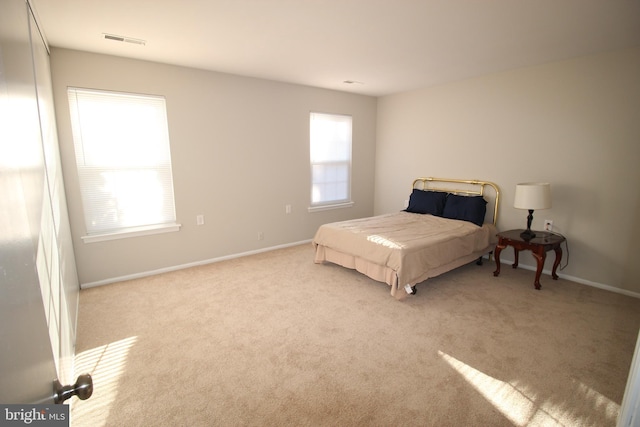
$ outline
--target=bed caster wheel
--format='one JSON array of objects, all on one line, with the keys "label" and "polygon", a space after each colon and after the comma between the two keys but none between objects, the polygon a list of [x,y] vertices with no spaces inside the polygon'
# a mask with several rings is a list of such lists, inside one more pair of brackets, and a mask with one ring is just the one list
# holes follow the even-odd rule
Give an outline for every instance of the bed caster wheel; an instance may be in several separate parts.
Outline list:
[{"label": "bed caster wheel", "polygon": [[412,295],[416,294],[417,291],[415,286],[412,286],[408,284],[407,283],[404,287],[405,292],[408,294]]}]

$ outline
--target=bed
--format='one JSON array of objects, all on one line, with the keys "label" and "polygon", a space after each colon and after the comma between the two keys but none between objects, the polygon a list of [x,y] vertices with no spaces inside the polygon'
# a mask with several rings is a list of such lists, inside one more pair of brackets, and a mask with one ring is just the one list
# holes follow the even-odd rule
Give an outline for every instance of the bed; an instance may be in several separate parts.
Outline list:
[{"label": "bed", "polygon": [[483,256],[491,254],[497,242],[497,219],[500,195],[498,186],[492,182],[484,181],[425,177],[414,180],[406,210],[365,218],[331,223],[320,226],[312,241],[315,251],[314,263],[331,263],[355,270],[375,280],[389,285],[391,295],[398,299],[404,299],[407,295],[416,293],[417,284],[474,261],[481,263]]}]

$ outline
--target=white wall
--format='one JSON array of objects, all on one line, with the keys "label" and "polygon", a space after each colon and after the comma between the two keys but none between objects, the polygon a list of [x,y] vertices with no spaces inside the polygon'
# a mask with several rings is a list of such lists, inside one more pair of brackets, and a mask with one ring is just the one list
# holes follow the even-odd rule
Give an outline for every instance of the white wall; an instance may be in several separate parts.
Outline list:
[{"label": "white wall", "polygon": [[[493,181],[501,187],[503,199],[498,226],[503,230],[525,227],[527,212],[512,208],[515,184],[527,181],[548,181],[552,184],[553,209],[534,212],[533,229],[542,229],[543,219],[553,219],[556,231],[568,237],[570,255],[569,266],[559,273],[591,284],[608,286],[640,294],[640,228],[638,224],[640,217],[640,48],[637,48],[505,72],[420,90],[379,98],[377,124],[375,214],[401,209],[413,179],[419,176],[431,176],[476,179]],[[520,258],[521,264],[535,265],[533,259],[524,253]],[[554,252],[547,257],[546,268],[550,268]],[[505,249],[502,259],[508,259],[512,252]],[[542,278],[542,286],[550,279]]]},{"label": "white wall", "polygon": [[[60,143],[79,277],[82,284],[101,282],[112,279],[311,239],[319,225],[326,222],[372,215],[374,181],[376,98],[115,57],[53,48],[51,60]],[[173,167],[177,219],[183,226],[179,232],[86,244],[80,241],[85,229],[75,165],[66,91],[67,86],[72,86],[162,95],[166,96]],[[309,111],[345,114],[353,115],[353,194],[354,207],[329,211],[309,213],[310,187],[309,156]],[[205,226],[196,226],[197,214],[205,214]],[[292,205],[292,214],[285,214],[285,204]],[[264,232],[264,240],[258,241],[258,232]]]},{"label": "white wall", "polygon": [[[555,229],[569,238],[570,264],[560,275],[597,285],[609,286],[635,293],[640,293],[640,227],[636,221],[640,213],[640,49],[632,49],[510,71],[376,99],[363,96],[121,58],[53,48],[51,61],[61,148],[80,282],[89,283],[310,239],[320,223],[403,209],[411,181],[420,175],[494,180],[502,189],[503,200],[499,223],[500,229],[523,228],[527,213],[511,207],[516,182],[539,180],[552,183],[553,209],[535,212],[533,228],[540,229],[545,218],[554,220]],[[83,244],[84,224],[76,176],[65,87],[76,86],[166,95],[167,99],[178,219],[183,225],[181,232],[91,244]],[[308,214],[309,191],[308,150],[308,111],[334,112],[354,115],[354,208]],[[205,214],[206,226],[195,226],[195,215]],[[285,215],[284,204],[292,204],[293,214]],[[524,253],[520,264],[535,265]],[[265,240],[257,241],[258,230],[264,232]],[[511,251],[503,251],[503,259],[508,261]],[[375,206],[373,187],[375,172]]]}]

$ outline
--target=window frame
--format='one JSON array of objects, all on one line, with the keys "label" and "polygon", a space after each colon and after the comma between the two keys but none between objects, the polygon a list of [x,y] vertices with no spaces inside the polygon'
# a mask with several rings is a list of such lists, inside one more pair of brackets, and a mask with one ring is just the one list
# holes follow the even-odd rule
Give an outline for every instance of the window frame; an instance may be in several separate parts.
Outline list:
[{"label": "window frame", "polygon": [[[312,212],[350,207],[354,205],[352,197],[352,170],[353,148],[353,116],[348,114],[329,113],[314,111],[309,112],[309,147],[310,153],[309,157],[310,163],[310,205],[307,211]],[[312,134],[313,130],[313,121],[315,116],[326,117],[330,119],[348,119],[349,123],[348,152],[348,159],[344,160],[334,160],[314,161],[313,157],[314,147],[313,149],[314,138]],[[343,165],[347,167],[346,197],[342,199],[335,199],[319,202],[313,202],[315,185],[314,178],[314,166],[321,165],[333,165]]]},{"label": "window frame", "polygon": [[[82,204],[85,233],[81,238],[85,243],[89,243],[178,231],[182,225],[177,222],[171,153],[166,104],[166,100],[164,96],[99,89],[92,89],[76,87],[68,87],[67,92],[73,140],[76,171]],[[156,136],[161,143],[159,151],[164,159],[151,164],[127,164],[127,162],[119,162],[103,164],[94,160],[87,163],[84,160],[85,151],[93,142],[85,142],[86,132],[87,121],[82,122],[79,116],[79,96],[93,96],[104,97],[106,103],[108,98],[114,100],[121,96],[123,102],[131,101],[129,106],[142,100],[146,102],[155,103],[159,117],[155,117],[159,129]],[[99,184],[94,175],[98,175],[100,170],[115,175],[134,172],[152,171],[156,170],[160,172],[158,183],[166,196],[161,196],[163,201],[170,201],[162,206],[162,221],[154,223],[148,216],[144,221],[128,224],[120,224],[113,222],[111,227],[97,227],[93,231],[89,225],[90,215],[88,209],[95,214],[96,203],[89,200],[97,191],[91,187]],[[99,209],[105,209],[107,202],[103,198]],[[113,199],[122,201],[122,194],[113,196]],[[144,149],[148,150],[154,144],[148,144]]]}]

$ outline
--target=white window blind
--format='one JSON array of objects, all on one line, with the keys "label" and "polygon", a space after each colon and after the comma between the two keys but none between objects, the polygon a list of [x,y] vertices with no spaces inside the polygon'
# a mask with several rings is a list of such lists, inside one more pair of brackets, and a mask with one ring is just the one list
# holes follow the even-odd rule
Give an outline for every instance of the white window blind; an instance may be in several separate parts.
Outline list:
[{"label": "white window blind", "polygon": [[77,167],[88,236],[131,232],[176,224],[171,162],[165,97],[74,88],[68,88],[68,94]]},{"label": "white window blind", "polygon": [[316,207],[351,203],[351,164],[352,142],[352,116],[317,113],[310,113],[310,152],[311,174],[311,206]]}]

